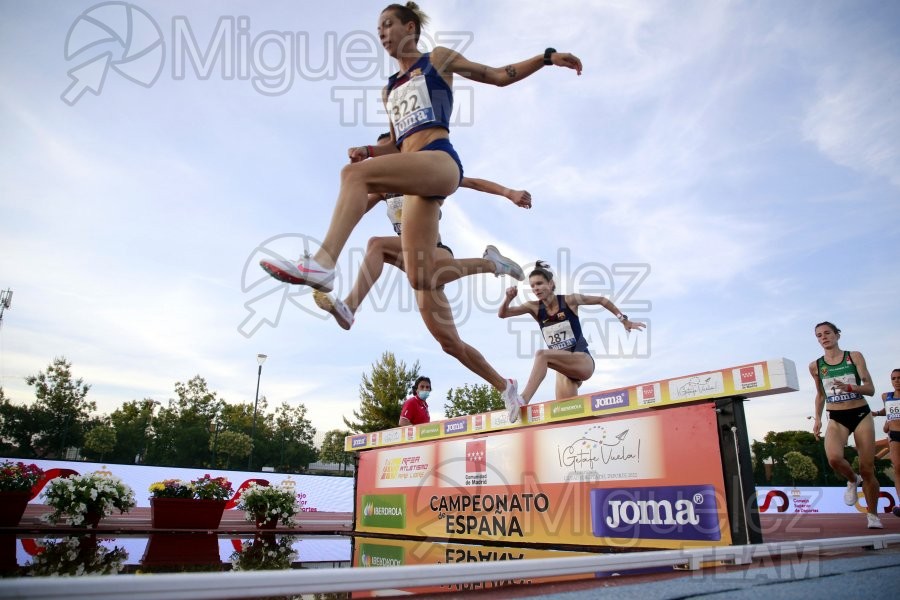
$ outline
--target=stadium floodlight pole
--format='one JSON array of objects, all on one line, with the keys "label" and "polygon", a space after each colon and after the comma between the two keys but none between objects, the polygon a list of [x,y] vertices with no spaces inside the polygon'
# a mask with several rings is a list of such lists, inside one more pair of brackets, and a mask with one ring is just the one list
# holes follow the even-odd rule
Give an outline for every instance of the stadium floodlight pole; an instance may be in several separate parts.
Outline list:
[{"label": "stadium floodlight pole", "polygon": [[0,327],[2,324],[3,314],[5,310],[10,308],[13,291],[10,289],[0,291]]},{"label": "stadium floodlight pole", "polygon": [[248,471],[252,470],[253,448],[255,441],[255,436],[257,415],[259,396],[259,389],[261,376],[262,366],[267,358],[267,354],[257,354],[258,370],[258,377],[257,382],[253,416],[251,434],[251,443],[250,452],[248,456]]}]

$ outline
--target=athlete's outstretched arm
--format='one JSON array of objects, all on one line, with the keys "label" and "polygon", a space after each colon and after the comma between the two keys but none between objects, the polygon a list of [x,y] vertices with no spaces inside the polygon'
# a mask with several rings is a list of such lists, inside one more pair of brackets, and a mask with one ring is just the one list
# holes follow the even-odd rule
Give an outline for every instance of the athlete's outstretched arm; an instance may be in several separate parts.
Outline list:
[{"label": "athlete's outstretched arm", "polygon": [[[543,54],[512,64],[501,67],[492,67],[466,59],[463,55],[446,47],[438,46],[431,52],[432,64],[443,74],[457,74],[465,78],[482,83],[486,83],[502,87],[518,82],[533,74],[545,66]],[[574,69],[579,76],[582,71],[582,64],[579,58],[569,53],[559,52],[552,52],[549,57],[552,65]]]},{"label": "athlete's outstretched arm", "polygon": [[512,286],[506,290],[505,297],[498,311],[499,318],[505,318],[527,314],[536,314],[536,303],[529,301],[514,307],[510,305],[511,301],[517,296],[518,290],[516,286]]},{"label": "athlete's outstretched arm", "polygon": [[640,330],[645,327],[645,323],[633,322],[626,318],[622,320],[623,314],[614,303],[607,298],[599,296],[580,294],[571,294],[566,297],[566,301],[569,306],[573,308],[580,305],[600,305],[609,311],[619,319],[628,332],[634,329]]},{"label": "athlete's outstretched arm", "polygon": [[492,181],[483,179],[475,178],[463,177],[459,187],[465,187],[477,191],[505,197],[511,201],[517,206],[524,208],[531,208],[532,204],[531,194],[525,190],[513,190]]}]

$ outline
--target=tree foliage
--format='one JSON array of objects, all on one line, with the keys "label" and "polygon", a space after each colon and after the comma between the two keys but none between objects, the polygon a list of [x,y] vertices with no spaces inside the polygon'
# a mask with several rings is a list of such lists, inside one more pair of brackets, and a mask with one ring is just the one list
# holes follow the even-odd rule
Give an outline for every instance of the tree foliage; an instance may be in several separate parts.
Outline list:
[{"label": "tree foliage", "polygon": [[71,369],[71,363],[63,357],[58,357],[47,367],[46,372],[42,371],[35,375],[26,377],[26,383],[34,388],[35,402],[31,408],[31,422],[34,427],[30,444],[40,458],[52,456],[62,458],[67,447],[79,447],[83,445],[85,432],[91,413],[96,410],[96,403],[85,399],[90,388],[82,379],[74,379]]},{"label": "tree foliage", "polygon": [[140,401],[136,400],[126,401],[117,409],[111,413],[109,420],[116,433],[116,444],[108,459],[108,460],[124,464],[131,463],[139,463],[145,456],[152,437],[153,418],[152,414],[157,402],[148,397]]},{"label": "tree foliage", "polygon": [[784,456],[785,463],[792,479],[792,483],[796,485],[797,482],[810,484],[814,482],[818,474],[818,469],[815,465],[812,459],[796,451],[789,451]]},{"label": "tree foliage", "polygon": [[217,462],[224,461],[224,468],[228,470],[231,466],[232,459],[242,459],[249,456],[251,448],[251,437],[246,434],[234,431],[223,431],[211,439],[209,447],[216,454],[218,458]]},{"label": "tree foliage", "polygon": [[354,421],[343,419],[346,426],[353,432],[371,432],[397,427],[402,403],[410,392],[413,383],[419,375],[419,364],[417,360],[409,369],[403,361],[398,361],[393,353],[385,351],[377,362],[372,365],[371,375],[363,374],[360,386],[360,411],[353,411]]},{"label": "tree foliage", "polygon": [[345,438],[352,433],[348,431],[335,429],[327,432],[325,434],[320,451],[320,458],[321,462],[340,464],[342,473],[346,471],[345,467],[353,462],[353,453],[345,451],[344,444]]},{"label": "tree foliage", "polygon": [[103,461],[105,456],[114,450],[116,443],[116,431],[112,426],[106,425],[101,425],[91,429],[85,436],[84,446],[94,457],[99,456],[99,460]]},{"label": "tree foliage", "polygon": [[452,388],[448,391],[446,401],[444,405],[444,413],[449,418],[487,412],[504,408],[500,392],[488,384],[467,384],[460,388]]}]

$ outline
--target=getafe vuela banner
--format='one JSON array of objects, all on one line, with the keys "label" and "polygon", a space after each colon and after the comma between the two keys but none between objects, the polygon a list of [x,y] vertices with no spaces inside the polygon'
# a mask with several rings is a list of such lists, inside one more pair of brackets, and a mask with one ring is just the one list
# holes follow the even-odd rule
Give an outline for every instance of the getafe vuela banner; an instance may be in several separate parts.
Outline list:
[{"label": "getafe vuela banner", "polygon": [[445,539],[645,548],[672,548],[730,544],[714,405],[698,404],[617,416],[442,439],[361,452],[358,472],[355,531]]}]

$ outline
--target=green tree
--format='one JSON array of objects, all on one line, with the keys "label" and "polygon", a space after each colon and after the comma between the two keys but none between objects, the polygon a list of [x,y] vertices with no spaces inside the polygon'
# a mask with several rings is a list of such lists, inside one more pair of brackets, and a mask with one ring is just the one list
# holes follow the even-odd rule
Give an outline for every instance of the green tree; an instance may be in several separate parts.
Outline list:
[{"label": "green tree", "polygon": [[230,468],[231,459],[243,459],[250,455],[251,439],[249,435],[243,433],[231,431],[220,431],[217,437],[209,441],[209,448],[213,451],[213,443],[216,443],[216,455],[225,457],[225,469]]},{"label": "green tree", "polygon": [[153,433],[154,422],[153,411],[157,402],[149,398],[141,400],[131,400],[124,403],[110,415],[109,420],[116,432],[116,444],[108,460],[124,464],[141,462],[147,464],[147,453]]},{"label": "green tree", "polygon": [[115,449],[116,443],[116,431],[112,426],[106,425],[101,425],[91,429],[85,436],[84,446],[89,452],[99,455],[99,459],[102,463],[106,454],[110,453]]},{"label": "green tree", "polygon": [[797,481],[804,483],[810,483],[814,482],[818,474],[818,470],[812,459],[796,451],[789,451],[784,456],[784,460],[792,480],[792,485],[795,486]]},{"label": "green tree", "polygon": [[[814,465],[827,465],[822,439],[818,440],[809,431],[790,430],[779,432],[769,431],[762,442],[754,441],[751,445],[751,450],[754,456],[754,477],[758,485],[789,485],[792,480],[788,467],[785,461],[785,455],[790,452],[797,452],[810,458]],[[765,475],[765,464],[768,460],[771,464],[771,472],[772,476],[769,481]],[[838,485],[837,480],[822,477],[822,485]]]},{"label": "green tree", "polygon": [[35,389],[35,401],[33,412],[35,429],[32,444],[39,457],[55,456],[62,458],[66,447],[79,447],[83,444],[86,425],[92,411],[96,410],[96,403],[85,398],[90,388],[82,379],[73,379],[70,362],[63,357],[57,357],[48,367],[46,371],[26,377],[26,383]]},{"label": "green tree", "polygon": [[371,432],[397,427],[402,403],[410,391],[413,383],[420,373],[418,360],[409,370],[403,361],[397,361],[393,353],[385,351],[377,362],[372,365],[372,371],[370,375],[363,374],[360,388],[360,411],[353,411],[355,422],[350,421],[344,416],[344,423],[352,432]]},{"label": "green tree", "polygon": [[293,407],[284,401],[276,410],[274,416],[267,414],[263,425],[266,435],[264,442],[260,447],[260,456],[265,457],[267,465],[278,465],[279,470],[286,472],[306,471],[310,462],[316,462],[318,455],[314,443],[315,429],[307,417],[307,408],[302,404]]},{"label": "green tree", "polygon": [[210,448],[211,426],[221,411],[224,401],[218,398],[216,393],[209,390],[206,380],[197,375],[185,383],[177,382],[175,388],[176,398],[168,400],[168,405],[161,408],[153,419],[153,427],[154,435],[149,445],[147,461],[151,464],[159,464],[186,467],[202,467],[208,465],[208,454],[197,449]]},{"label": "green tree", "polygon": [[504,404],[500,393],[490,385],[484,384],[467,384],[460,388],[452,388],[448,391],[446,401],[444,405],[444,413],[449,418],[487,412],[504,408]]},{"label": "green tree", "polygon": [[345,437],[352,435],[350,431],[336,429],[326,432],[322,444],[320,451],[320,461],[327,463],[341,464],[341,473],[345,473],[347,465],[351,464],[353,457],[353,453],[345,451],[344,446]]},{"label": "green tree", "polygon": [[32,407],[13,403],[8,399],[0,387],[0,447],[4,455],[25,458],[33,458],[38,456],[37,451],[33,445],[35,433],[38,429],[38,419]]}]

